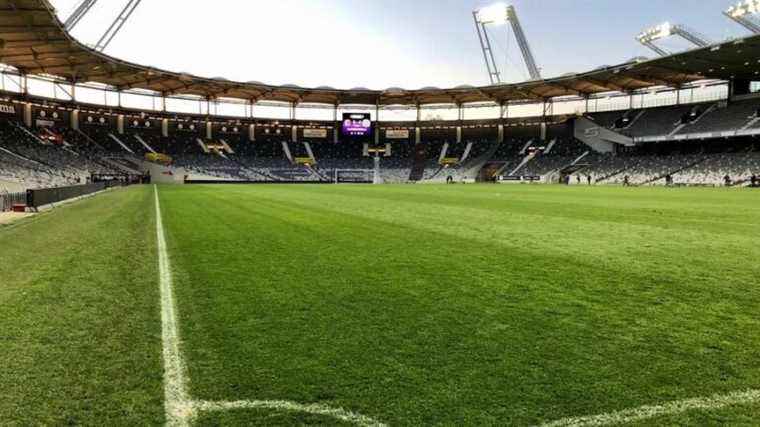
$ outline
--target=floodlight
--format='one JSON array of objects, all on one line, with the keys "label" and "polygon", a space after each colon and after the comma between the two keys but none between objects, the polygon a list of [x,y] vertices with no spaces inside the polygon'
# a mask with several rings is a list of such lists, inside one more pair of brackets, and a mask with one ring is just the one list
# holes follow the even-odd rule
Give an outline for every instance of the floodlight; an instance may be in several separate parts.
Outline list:
[{"label": "floodlight", "polygon": [[497,25],[509,24],[519,46],[530,75],[532,80],[539,80],[541,77],[539,69],[536,63],[514,7],[502,3],[498,3],[473,11],[473,15],[477,32],[489,75],[492,84],[501,84],[501,76],[496,63],[489,35],[487,29],[488,25]]},{"label": "floodlight", "polygon": [[647,29],[640,33],[636,38],[640,43],[658,53],[659,55],[664,56],[668,54],[668,52],[656,46],[654,42],[672,36],[679,36],[697,47],[707,47],[712,43],[705,37],[683,25],[679,25],[665,22],[656,26]]},{"label": "floodlight", "polygon": [[733,18],[739,18],[760,12],[760,0],[745,0],[727,9],[725,13],[729,16]]},{"label": "floodlight", "polygon": [[670,22],[666,22],[650,28],[645,30],[637,37],[640,42],[650,42],[661,39],[666,38],[673,34],[673,26]]},{"label": "floodlight", "polygon": [[760,33],[760,25],[753,15],[760,13],[760,0],[744,0],[729,8],[723,12],[728,18],[743,26],[747,29],[756,34]]},{"label": "floodlight", "polygon": [[508,22],[508,6],[502,3],[498,3],[480,9],[476,11],[476,18],[479,24],[504,24]]}]

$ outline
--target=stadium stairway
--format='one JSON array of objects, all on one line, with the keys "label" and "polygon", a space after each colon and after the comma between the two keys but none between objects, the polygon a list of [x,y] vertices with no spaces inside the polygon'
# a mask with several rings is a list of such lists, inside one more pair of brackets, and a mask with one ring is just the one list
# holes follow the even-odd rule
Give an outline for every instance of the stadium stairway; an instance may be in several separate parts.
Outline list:
[{"label": "stadium stairway", "polygon": [[414,160],[409,178],[410,181],[419,181],[423,178],[426,165],[427,155],[427,142],[420,142],[415,145],[415,149]]},{"label": "stadium stairway", "polygon": [[463,170],[462,175],[467,178],[475,178],[480,176],[482,169],[488,164],[500,147],[501,143],[497,142],[483,154],[466,162],[468,163],[460,168]]},{"label": "stadium stairway", "polygon": [[115,142],[125,151],[131,154],[135,154],[133,150],[132,150],[117,137],[112,133],[108,133],[109,138],[110,138]]},{"label": "stadium stairway", "polygon": [[534,152],[525,156],[521,162],[519,163],[517,167],[510,172],[510,176],[515,176],[516,174],[536,157],[536,153]]},{"label": "stadium stairway", "polygon": [[135,163],[131,159],[123,157],[116,156],[112,156],[103,158],[103,163],[110,167],[127,174],[136,175],[141,175],[140,166]]},{"label": "stadium stairway", "polygon": [[660,180],[665,179],[668,175],[672,176],[682,172],[686,171],[695,167],[704,162],[708,159],[704,157],[699,160],[691,163],[683,167],[668,172],[660,175],[653,178],[640,183],[635,186],[642,186],[654,183]]},{"label": "stadium stairway", "polygon": [[105,152],[107,150],[99,144],[92,138],[87,134],[83,132],[79,129],[75,129],[76,133],[83,137],[86,141],[101,151]]},{"label": "stadium stairway", "polygon": [[597,178],[593,181],[597,184],[602,183],[617,176],[618,176],[632,168],[632,166],[626,166],[626,167],[616,170],[613,172],[609,174]]}]

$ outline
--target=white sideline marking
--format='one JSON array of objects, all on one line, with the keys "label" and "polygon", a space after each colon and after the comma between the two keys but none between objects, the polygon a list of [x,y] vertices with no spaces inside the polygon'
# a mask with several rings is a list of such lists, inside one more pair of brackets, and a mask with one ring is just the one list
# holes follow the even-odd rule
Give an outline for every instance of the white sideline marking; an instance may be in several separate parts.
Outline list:
[{"label": "white sideline marking", "polygon": [[363,426],[381,427],[386,425],[371,418],[342,409],[319,404],[302,404],[290,401],[249,400],[212,402],[191,400],[187,390],[186,370],[180,347],[180,337],[175,304],[170,263],[162,221],[157,187],[154,183],[156,215],[157,245],[160,283],[163,358],[164,364],[164,385],[166,426],[188,426],[197,414],[204,411],[221,411],[239,409],[267,409],[307,413],[326,416]]},{"label": "white sideline marking", "polygon": [[157,244],[159,267],[161,303],[162,338],[164,369],[164,385],[166,424],[172,426],[181,426],[188,425],[193,414],[192,405],[188,405],[189,401],[186,388],[185,369],[179,346],[179,333],[173,294],[170,264],[163,227],[157,186],[154,186],[156,214]]},{"label": "white sideline marking", "polygon": [[371,418],[345,410],[341,408],[333,408],[328,406],[317,404],[300,404],[288,401],[269,401],[271,400],[257,401],[216,402],[200,401],[196,401],[194,407],[199,410],[204,411],[220,411],[238,409],[270,409],[297,412],[301,412],[319,415],[329,416],[333,418],[363,426],[370,427],[380,427],[386,425]]},{"label": "white sideline marking", "polygon": [[694,398],[666,403],[658,405],[652,405],[591,416],[571,417],[562,419],[544,424],[540,427],[574,427],[599,426],[630,423],[660,416],[681,414],[691,410],[713,410],[735,405],[742,405],[760,402],[760,390],[748,390],[741,392],[735,392],[707,397]]}]

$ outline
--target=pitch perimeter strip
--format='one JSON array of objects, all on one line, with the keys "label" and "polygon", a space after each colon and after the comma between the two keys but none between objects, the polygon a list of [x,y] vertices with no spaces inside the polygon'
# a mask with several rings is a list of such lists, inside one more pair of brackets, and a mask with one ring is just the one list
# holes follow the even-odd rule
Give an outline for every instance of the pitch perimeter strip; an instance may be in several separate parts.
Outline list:
[{"label": "pitch perimeter strip", "polygon": [[326,416],[363,426],[384,427],[384,424],[371,418],[342,409],[318,404],[303,404],[291,401],[251,400],[213,402],[192,400],[188,393],[186,367],[180,348],[180,337],[175,299],[173,293],[173,286],[170,262],[162,220],[158,191],[158,187],[154,183],[158,261],[161,304],[162,339],[162,353],[164,365],[164,390],[166,426],[189,426],[194,417],[200,412],[223,411],[241,409],[267,409],[292,412],[298,412]]}]

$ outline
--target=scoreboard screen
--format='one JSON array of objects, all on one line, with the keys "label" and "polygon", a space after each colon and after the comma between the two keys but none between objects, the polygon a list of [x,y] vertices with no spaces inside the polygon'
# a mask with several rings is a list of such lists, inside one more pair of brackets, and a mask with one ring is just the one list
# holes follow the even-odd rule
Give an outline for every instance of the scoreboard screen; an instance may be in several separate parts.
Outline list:
[{"label": "scoreboard screen", "polygon": [[368,113],[344,113],[341,128],[341,136],[354,138],[371,137],[373,134],[373,124],[371,120],[371,115]]}]

